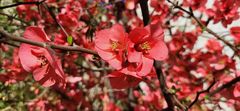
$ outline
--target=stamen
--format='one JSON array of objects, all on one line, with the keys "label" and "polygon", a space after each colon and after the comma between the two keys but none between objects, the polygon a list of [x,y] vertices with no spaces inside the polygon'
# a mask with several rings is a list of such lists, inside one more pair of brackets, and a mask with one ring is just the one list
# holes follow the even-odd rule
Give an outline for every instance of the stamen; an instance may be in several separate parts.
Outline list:
[{"label": "stamen", "polygon": [[116,50],[118,48],[119,44],[118,42],[114,41],[112,41],[111,44],[112,50]]},{"label": "stamen", "polygon": [[41,67],[45,66],[48,62],[47,58],[45,56],[41,55],[37,57],[39,58],[38,59],[41,65]]},{"label": "stamen", "polygon": [[143,50],[150,50],[151,48],[148,42],[143,42],[145,43],[140,44],[140,48]]}]

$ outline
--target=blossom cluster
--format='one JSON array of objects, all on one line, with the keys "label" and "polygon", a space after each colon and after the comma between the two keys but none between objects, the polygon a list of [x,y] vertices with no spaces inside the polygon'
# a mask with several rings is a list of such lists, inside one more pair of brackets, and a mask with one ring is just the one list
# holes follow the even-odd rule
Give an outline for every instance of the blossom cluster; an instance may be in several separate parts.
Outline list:
[{"label": "blossom cluster", "polygon": [[[164,33],[160,23],[161,22],[157,22],[157,21],[145,27],[138,27],[134,29],[129,33],[126,33],[122,25],[116,24],[109,29],[105,29],[100,31],[96,33],[95,45],[95,49],[96,49],[100,57],[107,62],[114,68],[118,70],[108,75],[112,84],[113,88],[124,88],[133,86],[141,81],[141,79],[145,77],[149,77],[152,75],[153,67],[154,60],[158,60],[160,61],[164,60],[168,58],[168,49],[164,41]],[[118,86],[115,82],[122,82],[120,83],[126,82],[125,85]],[[115,80],[121,78],[120,81]]]}]

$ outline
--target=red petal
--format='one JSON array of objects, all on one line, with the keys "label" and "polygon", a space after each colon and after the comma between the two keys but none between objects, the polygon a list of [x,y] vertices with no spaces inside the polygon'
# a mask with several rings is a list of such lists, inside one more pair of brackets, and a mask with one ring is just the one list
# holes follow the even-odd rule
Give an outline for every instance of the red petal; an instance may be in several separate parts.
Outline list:
[{"label": "red petal", "polygon": [[139,52],[137,51],[133,48],[129,48],[128,51],[128,61],[131,62],[141,62],[142,60],[142,52]]},{"label": "red petal", "polygon": [[110,30],[110,32],[108,32],[108,35],[110,35],[110,39],[114,41],[119,41],[120,43],[124,43],[125,41],[126,36],[125,31],[122,25],[118,24],[117,24],[113,25],[113,26]]},{"label": "red petal", "polygon": [[102,30],[96,33],[95,45],[99,48],[104,50],[108,49],[112,49],[111,48],[110,35],[111,37],[110,30],[108,29],[104,29],[106,30]]},{"label": "red petal", "polygon": [[61,60],[56,56],[55,56],[54,52],[50,51],[52,50],[47,49],[47,50],[44,55],[45,55],[45,56],[50,64],[50,66],[55,70],[52,70],[56,73],[54,74],[58,74],[56,76],[60,77],[65,83],[65,77],[62,67]]},{"label": "red petal", "polygon": [[233,93],[234,97],[240,97],[240,84],[236,84],[234,88]]},{"label": "red petal", "polygon": [[95,48],[99,55],[103,60],[108,60],[112,59],[116,56],[113,52],[107,51],[105,51],[97,47],[95,47]]},{"label": "red petal", "polygon": [[158,40],[148,52],[150,53],[148,54],[149,56],[150,57],[157,60],[164,60],[168,58],[168,49],[166,45],[163,41],[160,40],[159,42]]},{"label": "red petal", "polygon": [[164,34],[163,30],[161,26],[161,22],[158,22],[151,24],[145,27],[145,29],[146,29],[151,33],[151,37],[159,40],[163,40],[164,38]]},{"label": "red petal", "polygon": [[134,77],[129,75],[126,75],[120,72],[116,71],[114,72],[112,72],[108,77],[110,81],[112,88],[117,89],[122,89],[126,88],[133,87],[139,84],[140,81],[141,83],[141,79],[139,78]]},{"label": "red petal", "polygon": [[234,37],[236,43],[239,43],[240,41],[240,27],[232,27],[230,30],[231,35]]},{"label": "red petal", "polygon": [[146,76],[151,72],[153,65],[154,60],[144,57],[142,57],[142,64],[139,71],[138,71],[137,75],[142,76]]},{"label": "red petal", "polygon": [[33,47],[33,46],[26,44],[21,44],[19,50],[19,55],[18,53],[20,60],[21,64],[24,69],[29,72],[32,72],[38,65],[39,67],[38,58],[31,53],[31,47]]},{"label": "red petal", "polygon": [[56,78],[58,77],[56,75],[53,68],[48,65],[43,69],[36,69],[33,73],[34,77],[36,80],[37,81],[43,86],[45,87],[49,87],[55,84],[57,80]]},{"label": "red petal", "polygon": [[122,62],[116,58],[114,58],[112,59],[107,61],[110,65],[111,66],[116,69],[119,70],[122,68]]},{"label": "red petal", "polygon": [[34,80],[39,81],[44,78],[44,75],[45,77],[47,73],[49,69],[48,70],[49,66],[50,65],[46,65],[41,68],[40,67],[34,70],[33,73]]},{"label": "red petal", "polygon": [[126,0],[126,1],[125,5],[127,9],[132,10],[135,8],[135,0]]},{"label": "red petal", "polygon": [[142,40],[144,39],[144,36],[147,36],[149,33],[146,29],[142,28],[137,28],[133,29],[129,34],[129,36],[130,40],[134,43],[138,43],[143,41]]},{"label": "red petal", "polygon": [[25,32],[24,33],[24,37],[28,39],[40,42],[43,42],[50,41],[50,40],[47,36],[43,29],[38,27],[32,26],[28,27],[27,27]]}]

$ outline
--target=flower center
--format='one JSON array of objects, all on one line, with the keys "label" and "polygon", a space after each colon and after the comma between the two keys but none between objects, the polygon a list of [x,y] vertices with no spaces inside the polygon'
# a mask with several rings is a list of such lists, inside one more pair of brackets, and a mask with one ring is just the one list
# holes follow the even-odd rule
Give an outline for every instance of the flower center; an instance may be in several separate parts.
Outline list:
[{"label": "flower center", "polygon": [[48,62],[47,58],[45,56],[41,55],[37,57],[39,58],[38,59],[40,63],[41,67],[45,66]]},{"label": "flower center", "polygon": [[149,42],[145,42],[139,45],[142,50],[150,50],[151,48]]},{"label": "flower center", "polygon": [[147,42],[140,43],[142,44],[137,44],[135,47],[136,50],[141,52],[148,53],[148,50],[152,49],[151,48],[150,43],[146,41]]},{"label": "flower center", "polygon": [[119,45],[119,43],[115,41],[112,41],[111,44],[112,51],[113,49],[114,51],[117,50],[117,49]]}]

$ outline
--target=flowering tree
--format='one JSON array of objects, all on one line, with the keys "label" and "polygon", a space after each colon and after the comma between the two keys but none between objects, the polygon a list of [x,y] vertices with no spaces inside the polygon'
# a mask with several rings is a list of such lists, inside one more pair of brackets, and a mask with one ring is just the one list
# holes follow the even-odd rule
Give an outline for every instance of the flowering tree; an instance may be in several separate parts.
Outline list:
[{"label": "flowering tree", "polygon": [[0,109],[5,110],[23,110],[38,111],[53,110],[74,111],[79,110],[90,111],[94,110],[113,111],[131,110],[138,111],[152,111],[156,110],[171,111],[193,111],[224,110],[231,111],[240,110],[240,70],[240,22],[240,2],[236,0],[123,0],[12,0],[14,1],[2,0],[0,6]]}]

